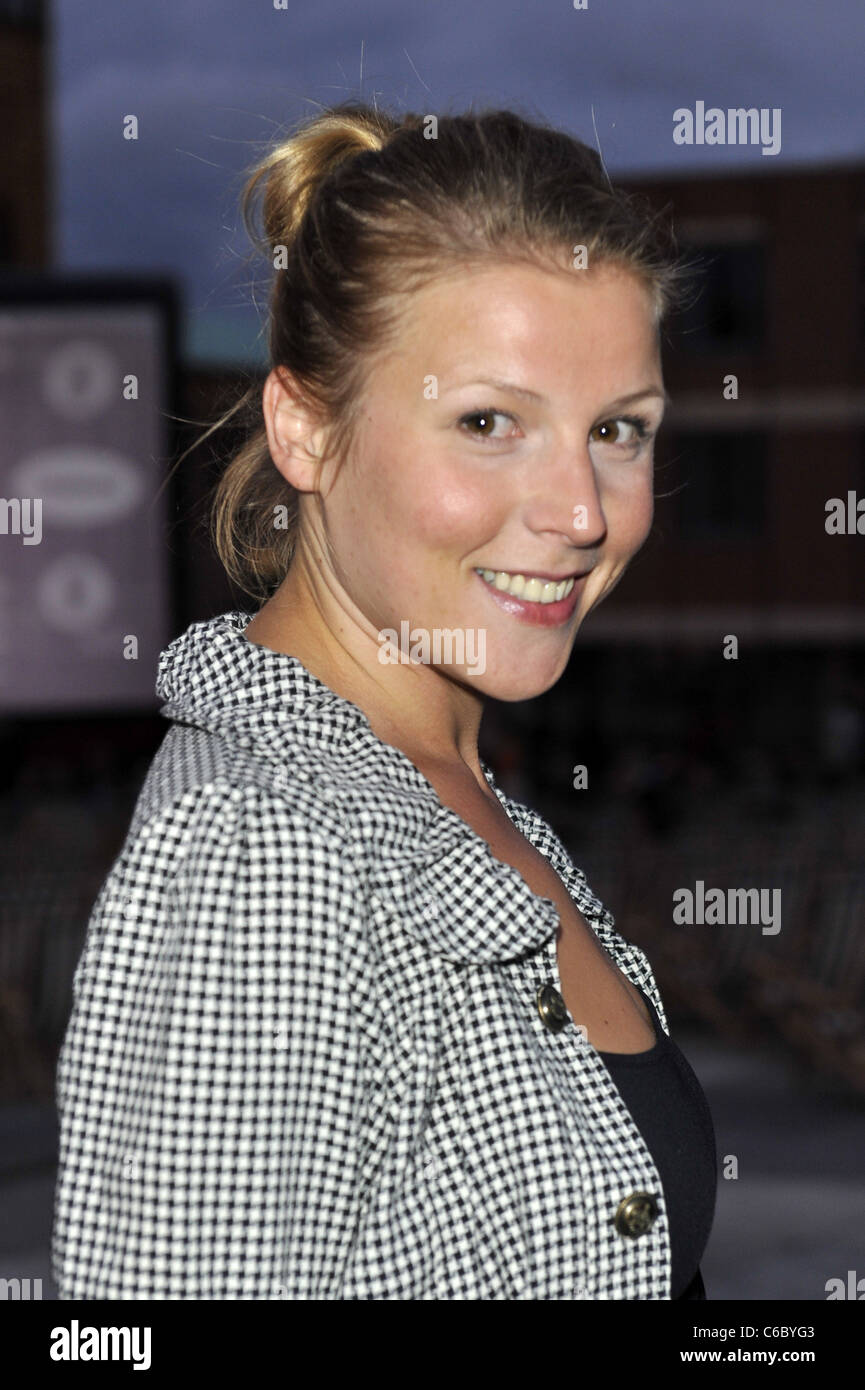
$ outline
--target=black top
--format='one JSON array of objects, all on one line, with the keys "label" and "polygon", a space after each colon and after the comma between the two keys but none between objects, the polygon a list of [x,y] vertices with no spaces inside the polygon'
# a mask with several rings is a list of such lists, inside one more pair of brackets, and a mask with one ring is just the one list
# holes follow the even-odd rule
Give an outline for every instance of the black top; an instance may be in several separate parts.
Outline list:
[{"label": "black top", "polygon": [[663,1028],[650,998],[641,990],[650,1012],[657,1037],[654,1047],[639,1053],[599,1052],[651,1153],[661,1178],[669,1224],[672,1264],[671,1299],[706,1299],[699,1267],[713,1223],[717,1182],[717,1160],[714,1127],[704,1091],[685,1057]]}]

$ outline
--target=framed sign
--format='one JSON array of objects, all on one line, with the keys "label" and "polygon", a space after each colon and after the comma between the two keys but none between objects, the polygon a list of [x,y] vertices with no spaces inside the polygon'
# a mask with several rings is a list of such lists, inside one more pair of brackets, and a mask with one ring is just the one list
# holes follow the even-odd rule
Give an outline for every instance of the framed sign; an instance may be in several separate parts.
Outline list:
[{"label": "framed sign", "polygon": [[6,714],[155,708],[154,671],[159,652],[170,640],[171,579],[167,532],[170,490],[166,482],[174,440],[177,314],[173,287],[161,280],[16,275],[0,281],[0,546],[0,710]]}]

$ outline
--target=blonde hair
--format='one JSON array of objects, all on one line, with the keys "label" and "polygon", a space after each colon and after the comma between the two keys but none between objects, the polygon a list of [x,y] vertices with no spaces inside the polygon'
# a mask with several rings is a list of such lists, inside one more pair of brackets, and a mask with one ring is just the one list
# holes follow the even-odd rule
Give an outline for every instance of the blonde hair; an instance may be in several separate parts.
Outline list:
[{"label": "blonde hair", "polygon": [[[650,290],[657,326],[678,301],[691,269],[678,255],[671,225],[640,196],[612,187],[597,151],[572,136],[503,109],[451,116],[406,115],[399,119],[355,101],[325,109],[271,149],[248,173],[241,200],[243,221],[253,245],[275,266],[269,301],[269,353],[271,364],[288,368],[304,401],[325,420],[326,454],[342,461],[349,446],[365,380],[376,357],[394,343],[404,299],[428,282],[485,260],[521,260],[570,268],[575,245],[585,245],[589,266],[608,261],[632,270]],[[273,594],[289,570],[297,536],[297,493],[277,470],[269,454],[259,383],[255,382],[197,443],[244,410],[246,439],[216,484],[209,516],[213,544],[230,579],[261,603]],[[260,193],[261,237],[251,215]],[[284,529],[274,527],[275,510],[283,508]]]}]

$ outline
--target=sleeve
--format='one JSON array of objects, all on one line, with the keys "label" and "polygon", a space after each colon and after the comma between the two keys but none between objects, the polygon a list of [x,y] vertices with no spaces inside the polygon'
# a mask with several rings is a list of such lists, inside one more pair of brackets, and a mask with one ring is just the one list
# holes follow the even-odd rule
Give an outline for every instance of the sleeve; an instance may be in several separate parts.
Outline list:
[{"label": "sleeve", "polygon": [[309,815],[259,787],[197,787],[132,831],[96,902],[73,984],[73,1003],[55,1074],[60,1146],[52,1242],[52,1268],[61,1299],[335,1299],[355,1228],[364,1103],[362,1048],[351,992],[363,989],[364,942],[355,914],[350,860],[338,838],[312,829]]}]

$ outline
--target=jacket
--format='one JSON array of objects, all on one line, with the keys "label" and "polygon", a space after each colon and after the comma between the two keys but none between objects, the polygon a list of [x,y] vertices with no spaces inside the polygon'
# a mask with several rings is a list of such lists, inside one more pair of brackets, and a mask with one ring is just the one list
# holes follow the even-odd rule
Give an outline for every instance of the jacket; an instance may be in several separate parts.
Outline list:
[{"label": "jacket", "polygon": [[[363,711],[319,682],[297,659],[251,643],[242,635],[251,613],[231,612],[193,625],[161,654],[156,689],[171,724],[149,768],[126,837],[94,904],[73,984],[73,1003],[55,1074],[60,1146],[51,1252],[60,1299],[535,1300],[669,1299],[670,1245],[663,1190],[652,1156],[600,1057],[575,1026],[553,1027],[538,1002],[543,985],[561,989],[556,956],[557,913],[449,807],[405,755],[375,736]],[[666,1033],[669,1025],[647,956],[614,930],[614,921],[543,817],[503,793],[485,762],[483,773],[513,823],[551,863],[611,959],[653,1002]],[[620,1207],[645,1193],[655,1196],[656,1216],[642,1233],[622,1231]]]}]

